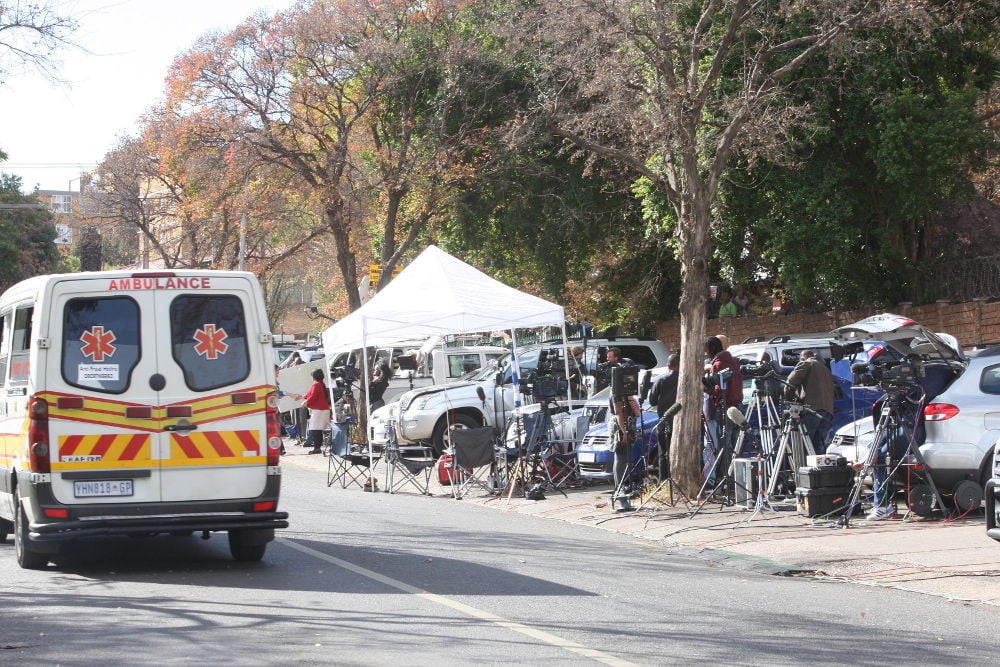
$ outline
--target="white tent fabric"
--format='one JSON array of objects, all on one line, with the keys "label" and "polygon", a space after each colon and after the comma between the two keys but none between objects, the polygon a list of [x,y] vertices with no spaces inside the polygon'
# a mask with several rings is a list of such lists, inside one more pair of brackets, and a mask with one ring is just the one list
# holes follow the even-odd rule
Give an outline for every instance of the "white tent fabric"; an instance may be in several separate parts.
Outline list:
[{"label": "white tent fabric", "polygon": [[402,340],[437,335],[554,325],[562,325],[565,319],[563,307],[512,288],[488,276],[466,263],[431,245],[384,288],[362,307],[325,330],[322,337],[325,352],[328,356],[337,352],[365,347],[386,345]]}]

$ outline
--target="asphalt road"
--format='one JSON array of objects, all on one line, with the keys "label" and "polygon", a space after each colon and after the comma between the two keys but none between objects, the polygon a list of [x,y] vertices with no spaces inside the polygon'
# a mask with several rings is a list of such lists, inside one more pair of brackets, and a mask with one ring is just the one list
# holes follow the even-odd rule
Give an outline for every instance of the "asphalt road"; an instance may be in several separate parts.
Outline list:
[{"label": "asphalt road", "polygon": [[0,664],[94,665],[121,664],[203,665],[338,664],[613,664],[990,664],[994,659],[998,610],[878,588],[735,571],[695,559],[687,559],[621,535],[442,498],[327,488],[317,472],[286,464],[283,508],[291,513],[292,526],[271,544],[262,564],[241,564],[230,560],[225,536],[130,539],[82,543],[43,572],[18,569],[10,542],[0,547]]}]

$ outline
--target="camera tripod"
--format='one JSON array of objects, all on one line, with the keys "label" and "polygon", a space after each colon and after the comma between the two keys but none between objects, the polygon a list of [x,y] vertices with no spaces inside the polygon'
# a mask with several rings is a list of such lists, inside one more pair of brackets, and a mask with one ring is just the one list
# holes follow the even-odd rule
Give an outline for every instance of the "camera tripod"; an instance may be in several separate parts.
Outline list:
[{"label": "camera tripod", "polygon": [[[705,480],[698,494],[699,502],[688,518],[693,518],[704,506],[707,500],[718,495],[720,491],[724,494],[723,502],[727,505],[735,504],[734,494],[736,485],[749,494],[747,489],[736,481],[734,475],[734,463],[736,448],[742,441],[742,436],[735,440],[720,434],[721,443],[718,442],[707,422],[703,420],[703,424],[706,436],[716,449],[714,461],[705,475]],[[706,490],[715,477],[720,463],[725,458],[729,459],[725,475],[720,479],[715,479],[716,484],[706,496]],[[726,424],[724,428],[735,428],[735,420],[729,419],[732,424]],[[731,407],[735,414],[742,417],[737,408]],[[726,420],[722,419],[720,414],[719,421],[725,423]],[[732,446],[727,446],[725,442],[732,442]],[[746,433],[745,428],[741,428],[741,433]]]},{"label": "camera tripod", "polygon": [[[525,428],[526,437],[523,443],[520,442],[521,429],[517,429],[519,443],[517,461],[508,476],[508,502],[512,496],[519,482],[524,493],[528,492],[529,484],[538,479],[545,480],[546,476],[540,473],[539,467],[544,464],[542,459],[546,444],[555,442],[552,415],[567,410],[558,406],[553,399],[543,398],[538,412],[530,429]],[[554,488],[566,497],[565,491],[557,485],[546,485]],[[531,462],[530,472],[527,463],[530,458]],[[523,423],[525,415],[520,417]]]},{"label": "camera tripod", "polygon": [[[675,403],[667,409],[652,430],[656,435],[663,434],[658,451],[658,485],[648,494],[643,494],[644,498],[637,510],[647,509],[647,504],[653,501],[674,507],[676,503],[675,491],[678,486],[671,476],[669,466],[669,446],[663,447],[663,443],[670,443],[672,439],[672,424],[674,416],[681,410],[681,403]],[[666,488],[670,488],[670,499],[669,503],[661,500],[658,495]],[[677,490],[686,505],[690,506],[690,500],[682,491]]]},{"label": "camera tripod", "polygon": [[806,456],[815,454],[814,448],[802,418],[802,413],[811,409],[799,403],[789,403],[787,410],[783,416],[783,420],[777,448],[772,463],[770,480],[767,490],[767,498],[775,496],[776,487],[786,463],[793,480],[796,470],[806,465]]},{"label": "camera tripod", "polygon": [[[860,502],[865,480],[870,473],[873,480],[873,495],[876,489],[881,497],[885,493],[890,499],[890,505],[895,506],[895,473],[911,458],[922,480],[930,491],[930,498],[922,498],[914,486],[908,498],[908,508],[921,515],[929,514],[936,507],[947,516],[948,512],[916,442],[918,422],[924,403],[923,397],[918,401],[914,401],[906,394],[913,386],[888,384],[873,437],[863,466],[856,474],[854,485],[839,522],[845,528],[849,527],[850,517]],[[894,453],[893,443],[906,438],[906,444],[893,467],[891,459]],[[884,480],[876,480],[875,470],[881,466],[885,471]],[[908,417],[906,408],[915,406],[912,417]],[[882,448],[886,449],[884,462],[879,463]],[[914,505],[920,505],[922,511],[917,511]]]}]

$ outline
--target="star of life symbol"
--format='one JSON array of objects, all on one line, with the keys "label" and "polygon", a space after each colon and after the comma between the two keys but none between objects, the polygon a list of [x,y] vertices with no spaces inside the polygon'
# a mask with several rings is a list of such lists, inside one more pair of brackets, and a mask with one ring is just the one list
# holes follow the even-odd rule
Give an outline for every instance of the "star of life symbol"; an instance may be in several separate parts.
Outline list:
[{"label": "star of life symbol", "polygon": [[117,348],[112,344],[116,339],[116,335],[111,331],[105,331],[103,326],[95,325],[89,330],[84,332],[81,336],[81,340],[84,344],[81,349],[83,355],[91,358],[94,362],[99,363],[104,361],[105,357],[109,357],[113,356]]},{"label": "star of life symbol", "polygon": [[215,360],[221,355],[225,354],[228,349],[229,345],[223,341],[229,336],[224,329],[216,329],[216,325],[212,324],[205,324],[203,328],[198,330],[194,334],[194,338],[196,342],[194,349],[196,353],[203,356],[209,360]]}]

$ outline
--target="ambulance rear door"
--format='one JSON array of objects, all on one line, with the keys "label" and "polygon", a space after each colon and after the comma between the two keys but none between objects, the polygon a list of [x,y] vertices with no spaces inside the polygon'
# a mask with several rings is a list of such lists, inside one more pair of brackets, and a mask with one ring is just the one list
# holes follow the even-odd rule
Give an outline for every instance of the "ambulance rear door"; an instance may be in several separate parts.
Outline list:
[{"label": "ambulance rear door", "polygon": [[46,397],[50,405],[49,433],[53,450],[52,487],[57,499],[65,504],[175,502],[254,497],[262,492],[266,479],[265,364],[259,338],[259,296],[251,279],[234,274],[177,273],[67,280],[53,291],[46,371]]}]

